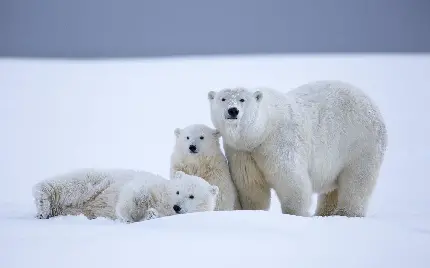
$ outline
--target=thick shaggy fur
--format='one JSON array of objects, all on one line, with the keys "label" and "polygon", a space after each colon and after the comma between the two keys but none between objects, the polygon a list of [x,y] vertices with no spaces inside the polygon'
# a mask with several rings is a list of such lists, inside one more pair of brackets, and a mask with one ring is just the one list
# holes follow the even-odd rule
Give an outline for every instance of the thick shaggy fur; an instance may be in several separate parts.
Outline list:
[{"label": "thick shaggy fur", "polygon": [[[176,137],[176,143],[171,158],[171,177],[177,171],[182,171],[188,174],[197,176],[202,178],[212,185],[217,185],[220,191],[215,210],[239,210],[241,207],[238,196],[237,190],[231,178],[227,161],[221,150],[219,142],[220,135],[219,131],[202,124],[194,124],[182,129],[177,128],[174,132]],[[195,146],[195,151],[190,150],[190,146]]]},{"label": "thick shaggy fur", "polygon": [[[206,211],[213,210],[218,188],[208,184],[202,179],[197,177],[187,178],[180,173],[176,174],[175,180],[170,181],[150,172],[118,169],[80,169],[39,182],[33,188],[33,196],[37,211],[37,217],[43,219],[63,215],[78,215],[82,214],[91,219],[102,217],[125,222],[135,222],[187,212]],[[200,198],[194,200],[194,206],[177,211],[173,206],[182,204],[185,196],[179,196],[176,192],[188,190],[189,188],[193,189]]]},{"label": "thick shaggy fur", "polygon": [[[370,198],[374,189],[384,157],[387,141],[386,127],[379,109],[361,90],[350,84],[339,81],[316,81],[301,86],[285,94],[271,89],[250,90],[241,88],[220,90],[220,92],[209,92],[208,97],[210,101],[212,122],[222,135],[233,181],[237,187],[243,209],[268,209],[270,204],[270,187],[275,190],[281,203],[283,213],[297,215],[308,216],[312,192],[320,195],[316,215],[324,215],[365,216]],[[231,116],[227,110],[234,107],[238,109],[237,116]]]}]

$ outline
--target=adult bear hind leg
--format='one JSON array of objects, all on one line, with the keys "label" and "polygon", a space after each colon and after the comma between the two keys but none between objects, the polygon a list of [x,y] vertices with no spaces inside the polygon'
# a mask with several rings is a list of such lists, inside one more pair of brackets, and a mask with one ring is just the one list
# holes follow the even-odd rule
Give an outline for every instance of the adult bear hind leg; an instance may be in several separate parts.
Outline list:
[{"label": "adult bear hind leg", "polygon": [[334,215],[352,217],[363,217],[366,215],[368,204],[376,184],[377,179],[382,161],[380,156],[369,153],[364,153],[357,158],[342,170],[338,178],[339,185],[338,194],[338,207]]}]

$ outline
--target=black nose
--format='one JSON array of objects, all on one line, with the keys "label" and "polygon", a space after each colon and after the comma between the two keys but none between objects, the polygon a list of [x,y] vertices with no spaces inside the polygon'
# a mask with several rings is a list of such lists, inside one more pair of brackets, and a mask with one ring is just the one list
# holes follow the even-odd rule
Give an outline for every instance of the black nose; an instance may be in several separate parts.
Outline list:
[{"label": "black nose", "polygon": [[230,108],[228,109],[228,113],[230,116],[235,117],[239,114],[239,110],[235,107]]},{"label": "black nose", "polygon": [[191,152],[195,152],[197,148],[196,147],[195,145],[191,145],[190,144],[189,149]]},{"label": "black nose", "polygon": [[176,213],[179,213],[181,209],[181,207],[177,205],[174,205],[173,208]]}]

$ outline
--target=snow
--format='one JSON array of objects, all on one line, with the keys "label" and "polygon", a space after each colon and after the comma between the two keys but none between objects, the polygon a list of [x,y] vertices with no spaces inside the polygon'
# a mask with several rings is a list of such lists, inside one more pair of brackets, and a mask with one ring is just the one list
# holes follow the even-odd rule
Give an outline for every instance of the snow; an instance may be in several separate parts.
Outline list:
[{"label": "snow", "polygon": [[[68,268],[136,266],[155,267],[376,267],[428,267],[430,243],[430,181],[425,171],[430,158],[429,125],[427,108],[429,97],[430,56],[367,55],[289,56],[269,56],[184,58],[137,60],[105,60],[93,61],[0,59],[0,66],[0,199],[0,267],[57,267]],[[341,79],[362,87],[378,104],[386,120],[389,138],[387,155],[370,205],[368,218],[350,219],[341,217],[309,218],[282,215],[276,197],[270,211],[245,211],[198,213],[168,217],[134,224],[124,224],[104,219],[88,220],[83,217],[60,217],[47,220],[35,220],[30,186],[44,178],[76,168],[87,167],[133,168],[147,170],[167,177],[169,173],[169,160],[174,141],[173,129],[195,123],[211,125],[207,97],[207,91],[233,86],[269,86],[283,91],[315,79]]]}]

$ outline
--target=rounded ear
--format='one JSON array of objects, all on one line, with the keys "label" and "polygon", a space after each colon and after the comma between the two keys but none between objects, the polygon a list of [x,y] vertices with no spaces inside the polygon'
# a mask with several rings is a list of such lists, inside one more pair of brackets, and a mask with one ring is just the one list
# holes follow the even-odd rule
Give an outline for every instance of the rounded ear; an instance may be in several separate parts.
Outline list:
[{"label": "rounded ear", "polygon": [[180,133],[180,128],[176,128],[174,131],[175,136],[178,137],[179,137]]},{"label": "rounded ear", "polygon": [[255,98],[257,102],[260,102],[261,101],[263,97],[263,93],[261,91],[257,91],[253,93],[253,97]]},{"label": "rounded ear", "polygon": [[218,186],[214,185],[210,185],[209,191],[212,195],[216,197],[218,195],[219,191],[219,190]]},{"label": "rounded ear", "polygon": [[213,100],[215,98],[216,92],[215,91],[212,91],[208,92],[208,98],[209,100]]},{"label": "rounded ear", "polygon": [[221,134],[219,130],[218,129],[214,129],[216,130],[213,130],[213,136],[218,139],[221,137]]},{"label": "rounded ear", "polygon": [[184,175],[186,174],[182,171],[176,171],[174,177],[172,178],[177,179],[183,178],[181,177]]}]

